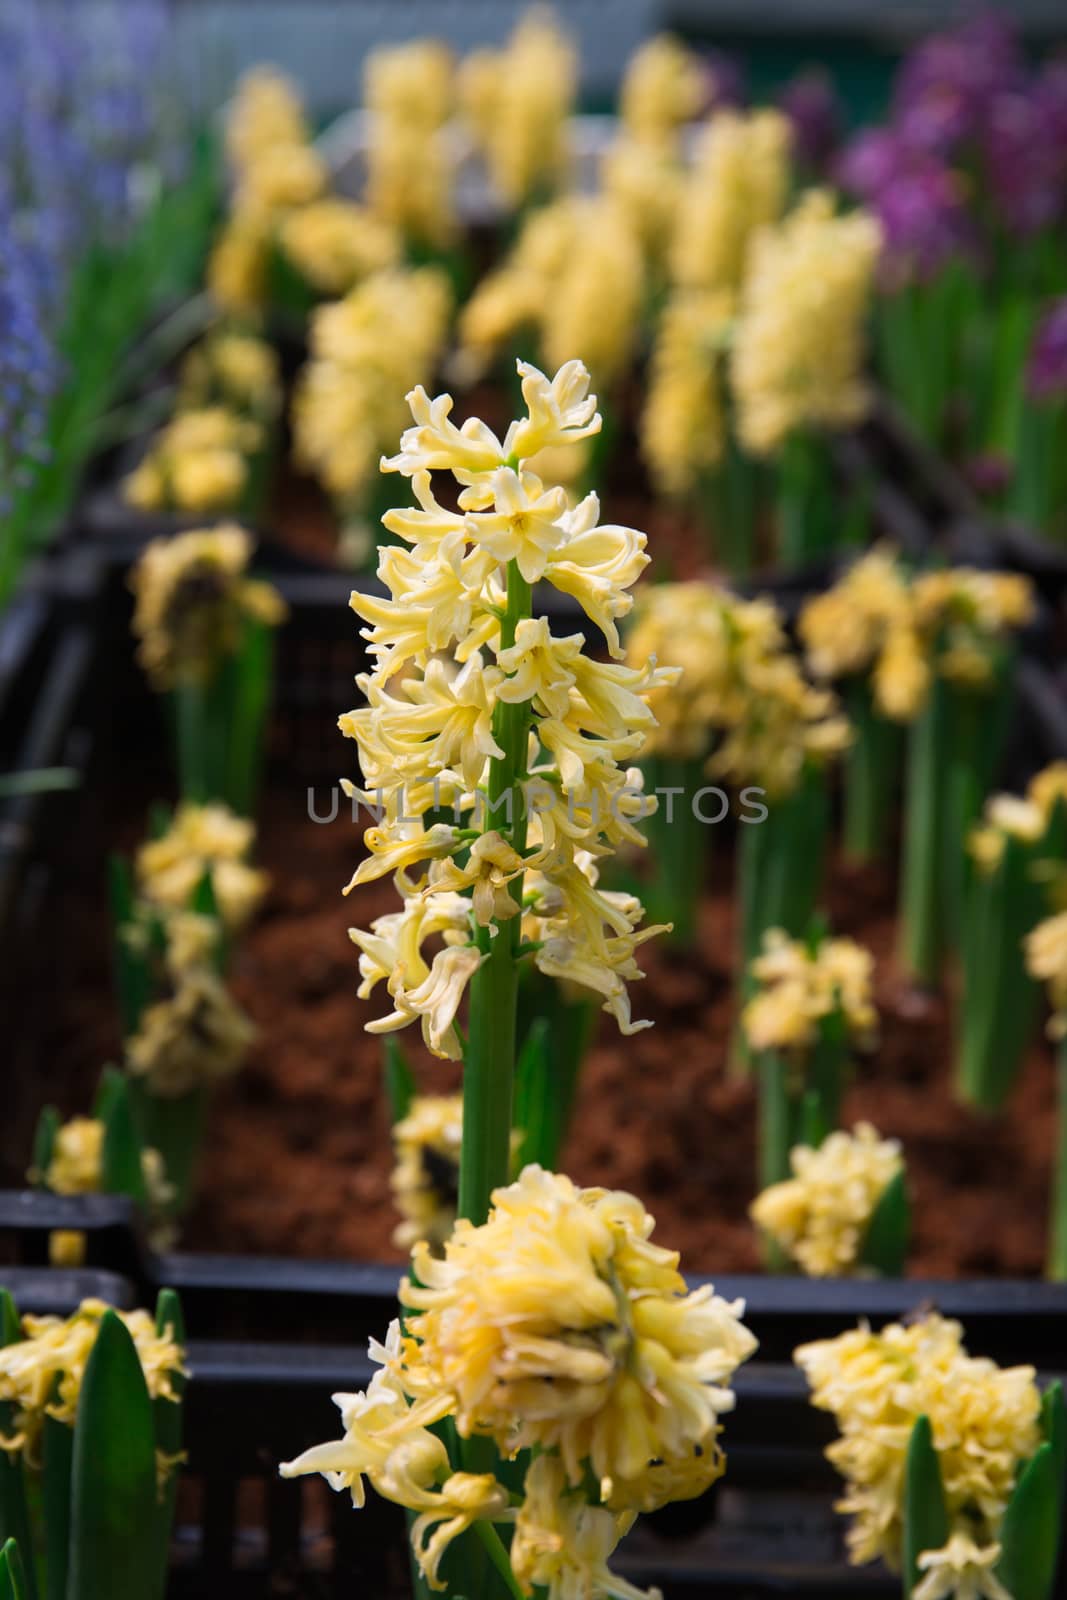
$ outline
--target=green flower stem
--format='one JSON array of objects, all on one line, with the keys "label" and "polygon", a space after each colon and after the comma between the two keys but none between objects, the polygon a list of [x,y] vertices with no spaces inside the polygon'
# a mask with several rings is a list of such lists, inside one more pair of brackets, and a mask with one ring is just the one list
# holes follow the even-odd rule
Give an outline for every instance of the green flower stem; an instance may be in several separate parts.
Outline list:
[{"label": "green flower stem", "polygon": [[759,1176],[761,1189],[785,1180],[791,1175],[789,1158],[794,1142],[793,1110],[789,1088],[789,1067],[784,1054],[774,1050],[765,1050],[758,1055],[759,1093]]},{"label": "green flower stem", "polygon": [[[513,1082],[515,1073],[518,984],[517,952],[522,918],[515,916],[493,928],[478,929],[477,944],[484,958],[470,985],[469,1040],[464,1064],[462,1153],[460,1165],[458,1213],[478,1225],[487,1218],[492,1189],[508,1182]],[[511,704],[498,702],[493,713],[493,734],[504,755],[490,759],[486,829],[497,828],[520,854],[525,850],[527,821],[521,790],[526,774],[529,704]],[[513,645],[518,623],[531,614],[531,588],[512,561],[508,568],[507,601],[501,624],[501,650]],[[512,898],[521,907],[524,881],[521,873],[511,884]]]},{"label": "green flower stem", "polygon": [[901,885],[901,962],[910,977],[932,988],[940,976],[945,940],[945,911],[943,891],[942,854],[944,849],[942,791],[947,752],[949,706],[946,686],[939,674],[935,676],[928,702],[912,728],[906,786],[904,852]]},{"label": "green flower stem", "polygon": [[848,685],[846,696],[849,718],[857,736],[845,755],[844,790],[844,852],[851,861],[865,863],[878,859],[884,851],[894,789],[893,782],[899,759],[900,734],[896,725],[879,715],[873,703],[869,680],[857,676]]},{"label": "green flower stem", "polygon": [[648,818],[647,829],[655,873],[644,888],[643,898],[650,924],[666,923],[674,925],[668,940],[680,948],[693,948],[696,936],[697,912],[706,875],[710,829],[694,812],[692,801],[703,782],[704,762],[699,758],[671,757],[657,757],[647,766],[646,792],[659,788],[676,792]]},{"label": "green flower stem", "polygon": [[477,1535],[486,1552],[492,1565],[503,1581],[509,1594],[516,1600],[524,1600],[524,1593],[513,1573],[510,1558],[501,1538],[492,1524],[483,1520],[479,1520],[473,1524]]},{"label": "green flower stem", "polygon": [[1067,1281],[1067,1037],[1059,1045],[1057,1064],[1058,1101],[1057,1112],[1057,1131],[1053,1165],[1053,1190],[1051,1232],[1048,1266],[1048,1277],[1055,1281]]}]

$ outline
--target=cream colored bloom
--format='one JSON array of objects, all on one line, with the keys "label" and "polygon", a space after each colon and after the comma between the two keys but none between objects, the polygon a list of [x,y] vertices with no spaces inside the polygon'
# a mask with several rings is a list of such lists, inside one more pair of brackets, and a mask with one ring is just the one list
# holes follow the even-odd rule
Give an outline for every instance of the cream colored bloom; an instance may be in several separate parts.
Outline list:
[{"label": "cream colored bloom", "polygon": [[412,1255],[417,1282],[404,1280],[400,1300],[421,1314],[410,1322],[402,1358],[404,1379],[413,1394],[444,1396],[461,1435],[488,1434],[506,1455],[530,1445],[557,1451],[568,1483],[578,1486],[588,1465],[615,1508],[646,1509],[661,1501],[657,1470],[664,1466],[690,1475],[690,1493],[701,1492],[722,1470],[718,1420],[734,1403],[728,1380],[756,1346],[740,1319],[744,1306],[716,1298],[709,1286],[686,1295],[675,1254],[650,1243],[653,1222],[632,1195],[577,1189],[565,1178],[528,1166],[514,1185],[495,1191],[488,1221],[479,1228],[460,1220],[439,1261],[418,1245]]},{"label": "cream colored bloom", "polygon": [[1032,800],[1009,794],[996,794],[987,799],[982,824],[972,830],[967,842],[969,852],[983,873],[992,874],[1002,861],[1008,839],[1014,839],[1025,847],[1032,847],[1040,843],[1046,832],[1047,820],[1042,808]]},{"label": "cream colored bloom", "polygon": [[325,295],[340,296],[349,292],[363,279],[373,273],[395,265],[400,255],[400,239],[394,227],[365,208],[351,201],[331,197],[321,199],[292,212],[284,219],[279,236],[280,248],[303,279]]},{"label": "cream colored bloom", "polygon": [[450,1542],[478,1519],[501,1520],[507,1516],[508,1494],[492,1475],[452,1472],[446,1447],[424,1424],[434,1420],[434,1407],[410,1407],[396,1370],[402,1340],[398,1322],[392,1324],[384,1347],[372,1341],[369,1354],[382,1365],[365,1393],[335,1395],[346,1432],[341,1440],[314,1447],[279,1469],[284,1478],[322,1472],[334,1490],[349,1490],[357,1508],[365,1503],[364,1477],[368,1479],[379,1494],[419,1514],[412,1527],[412,1543],[419,1567],[432,1589],[443,1590],[445,1586],[437,1574],[440,1560]]},{"label": "cream colored bloom", "polygon": [[620,93],[620,115],[625,128],[637,140],[654,145],[674,142],[682,125],[698,115],[707,92],[707,83],[699,57],[676,38],[668,34],[659,34],[648,40],[632,55],[626,69]]},{"label": "cream colored bloom", "polygon": [[980,1549],[966,1534],[954,1533],[943,1549],[923,1552],[918,1559],[919,1571],[924,1575],[913,1591],[913,1600],[1014,1600],[997,1576],[995,1570],[1001,1555],[1000,1544],[992,1544]]},{"label": "cream colored bloom", "polygon": [[[0,1348],[0,1399],[14,1404],[13,1432],[0,1443],[9,1452],[20,1452],[30,1465],[39,1465],[40,1434],[47,1416],[71,1428],[75,1422],[85,1370],[103,1317],[110,1308],[100,1300],[87,1298],[70,1318],[23,1316],[21,1340]],[[116,1312],[131,1334],[151,1398],[178,1403],[174,1379],[184,1372],[184,1352],[174,1341],[171,1329],[157,1335],[154,1321],[145,1311]]]},{"label": "cream colored bloom", "polygon": [[613,1511],[605,1507],[590,1505],[583,1496],[569,1488],[561,1461],[550,1455],[540,1455],[533,1461],[525,1478],[523,1502],[518,1511],[510,1550],[513,1574],[525,1594],[531,1595],[535,1588],[543,1590],[548,1600],[575,1600],[595,1596],[608,1600],[663,1600],[658,1590],[641,1590],[611,1572],[606,1563],[634,1519],[633,1513]]},{"label": "cream colored bloom", "polygon": [[642,451],[659,490],[667,495],[687,494],[698,484],[701,476],[720,463],[725,443],[723,389],[727,343],[733,312],[733,299],[729,290],[709,291],[676,291],[664,308],[658,324],[652,353],[651,376],[641,422]]},{"label": "cream colored bloom", "polygon": [[987,1359],[970,1357],[963,1346],[961,1325],[931,1313],[906,1325],[892,1324],[876,1334],[865,1327],[797,1349],[794,1355],[812,1389],[812,1404],[833,1414],[841,1437],[827,1449],[827,1457],[846,1480],[846,1492],[837,1508],[853,1518],[848,1535],[850,1559],[858,1565],[882,1556],[896,1567],[900,1560],[906,1452],[914,1424],[920,1415],[929,1418],[938,1458],[950,1528],[983,1546],[994,1542],[1021,1465],[1033,1456],[1040,1442],[1040,1397],[1032,1367],[1001,1369]]},{"label": "cream colored bloom", "polygon": [[493,184],[508,206],[515,208],[557,186],[564,174],[568,158],[567,124],[577,88],[577,59],[573,43],[558,31],[551,13],[534,7],[521,17],[504,49],[482,49],[472,53],[461,63],[457,84],[460,109],[471,134],[485,158]]},{"label": "cream colored bloom", "polygon": [[253,822],[237,816],[220,803],[202,806],[186,803],[178,807],[166,832],[144,844],[137,853],[136,868],[138,890],[150,905],[165,911],[187,910],[205,874],[210,875],[216,904],[226,928],[233,933],[246,925],[262,901],[269,882],[267,874],[248,864],[255,831]]},{"label": "cream colored bloom", "polygon": [[852,1132],[834,1131],[817,1150],[800,1144],[789,1155],[794,1177],[766,1188],[749,1209],[753,1220],[811,1277],[847,1276],[858,1268],[866,1231],[883,1193],[902,1169],[900,1144],[894,1140],[883,1140],[869,1123],[859,1123]]},{"label": "cream colored bloom", "polygon": [[870,405],[864,370],[864,331],[881,240],[878,223],[868,214],[835,215],[833,197],[826,191],[809,191],[782,223],[764,228],[755,236],[741,294],[731,367],[739,440],[754,455],[773,454],[799,428],[842,428],[858,421]]},{"label": "cream colored bloom", "polygon": [[136,598],[132,628],[139,641],[138,658],[156,688],[170,688],[181,682],[201,682],[210,679],[221,661],[239,647],[246,619],[277,626],[285,616],[285,604],[270,584],[246,576],[253,547],[251,537],[237,525],[228,524],[150,542],[132,571],[129,582]]},{"label": "cream colored bloom", "polygon": [[[100,1193],[103,1183],[104,1124],[97,1118],[75,1117],[60,1126],[56,1133],[49,1165],[43,1173],[30,1172],[30,1182],[40,1182],[52,1193],[65,1196]],[[173,1242],[173,1229],[166,1219],[176,1192],[167,1179],[163,1159],[158,1150],[146,1146],[141,1152],[141,1169],[147,1207],[148,1238],[154,1249],[168,1249]],[[80,1266],[84,1261],[85,1235],[77,1232],[61,1231],[50,1236],[50,1257],[54,1265]]]},{"label": "cream colored bloom", "polygon": [[449,49],[439,41],[424,39],[372,50],[367,59],[364,76],[365,101],[371,116],[366,199],[371,211],[388,226],[417,241],[439,245],[447,242],[455,228],[452,198],[454,163],[452,146],[443,130],[453,99],[453,61]]},{"label": "cream colored bloom", "polygon": [[239,504],[248,486],[252,459],[262,446],[263,436],[259,422],[217,405],[195,410],[181,411],[153,440],[141,464],[124,480],[124,493],[130,503],[143,510],[170,509],[195,513],[232,510]]},{"label": "cream colored bloom", "polygon": [[789,121],[777,110],[759,110],[749,113],[721,111],[714,116],[703,133],[679,203],[678,222],[671,259],[672,276],[677,284],[690,289],[735,291],[741,287],[753,238],[757,230],[779,218],[789,192]]},{"label": "cream colored bloom", "polygon": [[399,268],[370,275],[339,302],[321,307],[312,317],[309,361],[298,378],[293,400],[294,455],[298,464],[318,477],[331,495],[347,504],[360,500],[374,477],[382,450],[402,428],[406,412],[403,396],[413,385],[430,376],[445,337],[451,296],[442,274],[430,268],[411,271]]},{"label": "cream colored bloom", "polygon": [[[405,911],[352,936],[362,952],[363,994],[385,980],[394,1006],[375,1031],[419,1020],[432,1051],[456,1055],[455,1010],[478,963],[471,931],[495,931],[522,914],[522,932],[542,973],[584,983],[625,1032],[634,1031],[627,986],[642,976],[635,953],[659,929],[637,929],[643,913],[637,900],[597,889],[595,861],[623,843],[642,845],[638,824],[654,807],[630,764],[654,722],[648,701],[677,677],[677,669],[596,662],[583,653],[583,635],[555,639],[545,620],[522,615],[504,640],[502,621],[508,569],[572,593],[604,633],[611,653],[620,654],[617,622],[633,604],[627,591],[646,563],[643,533],[600,523],[595,494],[571,507],[560,490],[546,489],[524,462],[546,450],[580,446],[601,424],[585,367],[571,360],[552,377],[519,362],[526,412],[499,437],[476,417],[456,426],[448,394],[432,399],[418,387],[408,397],[414,424],[382,467],[410,477],[417,505],[387,513],[384,524],[406,544],[381,551],[378,570],[390,598],[353,595],[376,665],[357,681],[367,703],[340,718],[340,726],[359,746],[363,788],[350,783],[345,791],[380,808],[381,820],[364,835],[368,852],[348,888],[395,871]],[[487,784],[504,751],[493,728],[501,704],[525,707],[531,720],[528,782],[487,808]],[[447,509],[435,498],[430,474],[450,469],[459,485],[458,510]],[[447,948],[428,959],[421,946],[434,932],[443,934]],[[428,810],[452,805],[456,821],[424,823]]]},{"label": "cream colored bloom", "polygon": [[880,545],[857,560],[832,587],[806,602],[798,626],[812,672],[820,679],[833,679],[872,672],[879,709],[888,715],[913,714],[914,686],[918,681],[921,693],[923,679],[907,673],[901,657],[904,640],[913,628],[909,581],[894,551]]},{"label": "cream colored bloom", "polygon": [[742,1026],[751,1049],[805,1052],[816,1043],[822,1021],[839,1010],[851,1038],[859,1043],[870,1042],[878,1021],[872,998],[873,959],[869,952],[848,938],[822,939],[814,947],[806,941],[792,940],[779,928],[765,932],[762,952],[751,964],[752,975],[760,987],[743,1011]]},{"label": "cream colored bloom", "polygon": [[1067,910],[1044,920],[1028,935],[1025,944],[1027,968],[1031,976],[1047,984],[1053,1014],[1049,1024],[1049,1031],[1052,1037],[1058,1039],[1067,1036]]}]

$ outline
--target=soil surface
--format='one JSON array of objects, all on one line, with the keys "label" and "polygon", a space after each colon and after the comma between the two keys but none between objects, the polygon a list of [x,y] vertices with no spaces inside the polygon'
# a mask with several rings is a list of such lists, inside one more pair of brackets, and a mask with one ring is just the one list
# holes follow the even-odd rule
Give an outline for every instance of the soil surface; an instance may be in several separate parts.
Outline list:
[{"label": "soil surface", "polygon": [[[233,988],[260,1031],[243,1073],[218,1090],[210,1118],[200,1197],[185,1238],[191,1249],[398,1261],[388,1183],[391,1162],[380,1040],[363,1032],[364,1021],[386,1003],[357,999],[357,954],[345,931],[395,907],[390,881],[340,895],[360,854],[359,832],[344,811],[330,824],[309,821],[303,789],[275,784],[264,795],[259,856],[273,877],[268,902],[234,958]],[[633,989],[634,1015],[653,1018],[655,1027],[624,1040],[605,1016],[584,1068],[563,1166],[577,1182],[632,1189],[658,1219],[657,1239],[681,1250],[685,1267],[696,1272],[758,1271],[761,1257],[747,1214],[755,1173],[755,1101],[752,1085],[727,1065],[732,1009],[731,839],[724,828],[715,842],[710,879],[700,910],[698,950],[688,955],[654,941],[641,952],[648,979]],[[832,863],[826,900],[834,928],[869,944],[877,958],[881,1045],[859,1065],[845,1108],[846,1121],[865,1118],[904,1142],[913,1197],[914,1233],[909,1269],[914,1276],[1037,1275],[1043,1262],[1052,1134],[1053,1074],[1048,1046],[1036,1043],[1004,1114],[987,1121],[960,1108],[951,1097],[952,1044],[949,1009],[944,999],[917,993],[902,981],[894,963],[894,887],[889,871],[852,869]],[[52,996],[41,1037],[44,1089],[68,1113],[83,1109],[101,1061],[116,1058],[118,1046],[108,972],[102,853],[93,847],[65,883],[60,910],[75,958]],[[425,1055],[413,1028],[402,1037],[425,1090],[439,1093],[458,1087],[458,1068]],[[133,847],[142,823],[141,797],[126,793],[123,807],[101,807],[109,842]]]}]

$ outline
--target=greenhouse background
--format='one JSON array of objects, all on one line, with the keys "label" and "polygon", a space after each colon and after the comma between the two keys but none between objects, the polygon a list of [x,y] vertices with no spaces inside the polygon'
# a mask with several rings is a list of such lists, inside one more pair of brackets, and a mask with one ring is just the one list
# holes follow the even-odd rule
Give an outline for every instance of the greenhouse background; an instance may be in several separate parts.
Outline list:
[{"label": "greenhouse background", "polygon": [[0,1600],[430,1600],[878,1600],[1066,1600],[1067,1569],[1067,22],[1062,3],[849,5],[839,0],[0,0],[0,1022]]}]

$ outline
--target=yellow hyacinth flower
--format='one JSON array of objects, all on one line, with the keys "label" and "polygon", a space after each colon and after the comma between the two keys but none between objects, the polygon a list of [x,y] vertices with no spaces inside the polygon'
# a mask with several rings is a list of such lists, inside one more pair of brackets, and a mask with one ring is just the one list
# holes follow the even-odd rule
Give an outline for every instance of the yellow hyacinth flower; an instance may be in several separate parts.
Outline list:
[{"label": "yellow hyacinth flower", "polygon": [[668,34],[659,34],[648,40],[633,54],[627,66],[620,93],[620,117],[626,131],[635,139],[648,144],[672,144],[684,124],[697,116],[708,92],[708,83],[699,57],[679,40]]},{"label": "yellow hyacinth flower", "polygon": [[641,424],[642,451],[658,489],[667,495],[683,495],[696,488],[702,474],[714,468],[722,458],[726,440],[723,387],[729,334],[733,313],[733,298],[729,291],[676,291],[665,306],[657,326],[651,360],[651,372]]},{"label": "yellow hyacinth flower", "polygon": [[239,177],[272,147],[299,145],[307,140],[308,130],[297,89],[290,79],[273,67],[259,66],[242,75],[227,113],[225,133],[226,152],[232,170]]},{"label": "yellow hyacinth flower", "polygon": [[[103,1182],[104,1123],[97,1118],[75,1117],[60,1126],[56,1132],[50,1161],[44,1172],[30,1171],[30,1182],[40,1182],[51,1193],[66,1196],[100,1193]],[[158,1250],[169,1248],[173,1240],[173,1229],[165,1218],[174,1198],[174,1188],[167,1179],[163,1159],[158,1150],[147,1146],[141,1150],[141,1169],[147,1207],[148,1238],[152,1247]],[[77,1266],[84,1262],[85,1235],[77,1232],[62,1231],[49,1235],[50,1258],[54,1265]]]},{"label": "yellow hyacinth flower", "polygon": [[292,212],[283,222],[279,236],[281,250],[304,280],[322,293],[332,296],[343,296],[370,274],[396,265],[401,251],[400,237],[394,226],[356,203],[336,198],[324,198]]},{"label": "yellow hyacinth flower", "polygon": [[406,410],[402,395],[413,385],[430,377],[446,336],[450,296],[444,276],[431,268],[409,271],[399,268],[370,275],[342,300],[322,307],[312,316],[309,360],[299,377],[293,401],[294,456],[301,467],[317,476],[331,495],[347,504],[357,502],[375,475],[381,453],[403,426]]},{"label": "yellow hyacinth flower", "polygon": [[366,201],[372,213],[390,228],[423,243],[446,244],[455,227],[452,194],[455,158],[445,125],[452,109],[454,64],[450,50],[440,41],[423,39],[373,50],[367,58],[364,74],[364,99],[371,118],[367,165]]},{"label": "yellow hyacinth flower", "polygon": [[401,1303],[420,1313],[404,1343],[402,1371],[413,1394],[445,1396],[461,1435],[487,1434],[506,1456],[531,1445],[558,1452],[569,1484],[578,1485],[588,1464],[613,1508],[648,1509],[664,1500],[701,1492],[723,1471],[718,1419],[735,1404],[727,1382],[756,1345],[741,1319],[743,1304],[724,1302],[707,1287],[687,1295],[675,1253],[650,1243],[653,1223],[637,1200],[627,1194],[576,1189],[567,1178],[528,1166],[514,1185],[494,1192],[489,1220],[479,1228],[461,1220],[437,1261],[422,1244],[413,1250],[414,1279],[402,1284]]},{"label": "yellow hyacinth flower", "polygon": [[155,687],[166,690],[179,683],[209,681],[222,659],[238,650],[246,619],[276,627],[285,617],[285,603],[270,584],[246,576],[254,545],[249,534],[236,525],[228,524],[150,542],[131,573],[130,584],[136,598],[132,628],[139,641],[138,659]]},{"label": "yellow hyacinth flower", "polygon": [[459,316],[459,330],[464,362],[476,371],[516,333],[534,334],[549,366],[561,367],[576,355],[598,383],[608,385],[626,369],[638,331],[644,291],[644,266],[639,232],[623,207],[609,197],[567,196],[531,214],[505,264],[481,281]]},{"label": "yellow hyacinth flower", "polygon": [[220,327],[195,345],[184,358],[179,374],[178,409],[182,413],[221,407],[261,420],[273,420],[280,412],[282,401],[279,358],[271,345],[255,335]]},{"label": "yellow hyacinth flower", "polygon": [[[920,1415],[929,1419],[941,1474],[950,1529],[984,1547],[994,1543],[1021,1465],[1032,1457],[1041,1442],[1040,1397],[1032,1367],[998,1368],[991,1360],[971,1357],[963,1346],[961,1326],[932,1312],[905,1325],[893,1324],[876,1333],[865,1327],[796,1349],[794,1359],[807,1377],[815,1407],[833,1414],[840,1436],[827,1450],[827,1457],[845,1479],[847,1489],[837,1508],[852,1518],[847,1539],[852,1563],[861,1564],[881,1557],[895,1568],[900,1563],[906,1454],[912,1430]],[[953,1557],[944,1557],[932,1569],[950,1570]]]},{"label": "yellow hyacinth flower", "polygon": [[415,1096],[406,1115],[392,1127],[396,1164],[391,1178],[392,1198],[403,1219],[393,1233],[395,1244],[408,1249],[421,1238],[434,1249],[440,1248],[454,1227],[462,1136],[462,1096]]},{"label": "yellow hyacinth flower", "polygon": [[618,1542],[634,1521],[634,1514],[592,1505],[569,1488],[561,1462],[551,1455],[540,1455],[533,1461],[525,1479],[523,1501],[517,1512],[510,1551],[513,1574],[524,1594],[531,1595],[536,1589],[544,1592],[548,1600],[570,1600],[579,1596],[602,1596],[609,1600],[663,1600],[659,1590],[640,1590],[609,1570],[607,1563]]},{"label": "yellow hyacinth flower", "polygon": [[1053,1014],[1048,1025],[1052,1038],[1059,1039],[1067,1036],[1067,910],[1044,920],[1027,936],[1026,945],[1027,969],[1032,977],[1047,984]]},{"label": "yellow hyacinth flower", "polygon": [[1001,1556],[1001,1546],[995,1543],[982,1548],[966,1535],[958,1532],[953,1534],[945,1546],[937,1550],[924,1551],[918,1558],[919,1571],[923,1576],[913,1591],[913,1600],[1013,1600],[1012,1596],[997,1576],[995,1571]]},{"label": "yellow hyacinth flower", "polygon": [[172,510],[196,513],[231,510],[239,504],[248,486],[251,460],[264,444],[260,423],[218,404],[200,409],[179,412],[154,438],[142,462],[124,481],[125,498],[140,510]]},{"label": "yellow hyacinth flower", "polygon": [[858,421],[870,405],[864,373],[864,330],[881,241],[878,223],[868,214],[835,215],[833,198],[827,191],[809,191],[782,222],[761,228],[754,237],[742,287],[734,339],[731,372],[739,438],[745,449],[758,456],[776,453],[795,430],[802,428],[842,428]]},{"label": "yellow hyacinth flower", "polygon": [[163,911],[187,910],[205,874],[210,876],[217,909],[228,931],[237,932],[247,924],[261,903],[269,882],[267,875],[249,864],[256,826],[220,804],[200,805],[186,802],[177,808],[168,830],[142,845],[136,859],[137,889],[148,904]]},{"label": "yellow hyacinth flower", "polygon": [[[0,1439],[0,1447],[11,1453],[20,1452],[31,1465],[40,1465],[40,1439],[46,1416],[69,1427],[74,1425],[86,1366],[104,1315],[110,1308],[100,1300],[86,1299],[70,1318],[23,1316],[21,1340],[0,1348],[0,1399],[15,1406],[13,1433]],[[185,1372],[183,1352],[169,1329],[157,1334],[154,1320],[144,1310],[118,1314],[134,1341],[151,1399],[179,1402],[174,1380]]]},{"label": "yellow hyacinth flower", "polygon": [[790,938],[780,929],[770,929],[764,935],[762,952],[751,964],[752,975],[759,987],[742,1014],[742,1027],[752,1050],[806,1051],[817,1041],[821,1020],[840,1010],[851,1039],[861,1044],[871,1041],[878,1021],[872,997],[873,956],[861,946],[847,938],[824,938],[815,944]]},{"label": "yellow hyacinth flower", "polygon": [[[619,655],[618,622],[633,604],[628,591],[646,563],[642,533],[601,523],[595,493],[572,507],[560,489],[547,488],[525,463],[545,450],[576,445],[596,431],[600,422],[584,365],[566,362],[551,381],[528,363],[518,364],[527,413],[513,422],[502,440],[476,418],[456,427],[448,394],[432,399],[419,387],[408,396],[413,422],[384,468],[410,477],[417,506],[388,513],[383,522],[408,548],[383,548],[378,569],[391,598],[353,594],[376,669],[357,680],[367,703],[341,718],[341,728],[359,744],[363,786],[347,792],[378,809],[379,821],[364,835],[368,853],[348,887],[394,872],[406,910],[351,936],[360,945],[366,993],[384,979],[394,1009],[370,1029],[384,1032],[418,1020],[434,1054],[458,1055],[457,1008],[483,957],[470,939],[484,928],[491,938],[521,910],[536,964],[546,975],[572,977],[597,994],[624,1031],[633,1031],[626,984],[641,976],[635,951],[655,930],[638,930],[643,911],[636,899],[599,889],[595,861],[623,841],[642,843],[636,824],[653,809],[630,762],[654,723],[647,699],[678,675],[648,660],[639,667],[595,662],[583,653],[581,635],[555,640],[544,622],[522,616],[505,644],[499,617],[509,571],[528,584],[541,579],[576,597]],[[496,711],[504,705],[529,708],[544,757],[529,767],[506,821],[484,814],[486,773],[504,753],[494,731]],[[430,473],[451,469],[460,486],[458,511],[443,508],[431,488]],[[443,932],[447,944],[429,960],[421,955],[421,942]],[[455,821],[423,823],[427,810],[452,805]],[[521,845],[510,834],[518,811],[524,812]]]},{"label": "yellow hyacinth flower", "polygon": [[563,176],[569,155],[567,126],[577,88],[577,60],[573,43],[559,32],[550,13],[534,8],[522,16],[506,45],[500,50],[482,49],[474,52],[461,63],[457,85],[460,110],[474,141],[486,160],[492,182],[505,202],[514,209],[546,190],[555,189]]},{"label": "yellow hyacinth flower", "polygon": [[682,288],[739,291],[756,231],[779,218],[788,194],[790,137],[788,120],[777,110],[759,110],[749,113],[720,111],[713,117],[702,134],[680,200],[670,263],[673,280]]},{"label": "yellow hyacinth flower", "polygon": [[903,1168],[900,1146],[896,1140],[882,1140],[871,1124],[859,1123],[852,1132],[835,1131],[816,1149],[803,1145],[794,1148],[789,1158],[794,1177],[766,1188],[749,1209],[753,1219],[809,1277],[845,1277],[857,1269],[868,1225],[883,1194]]}]

